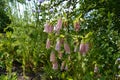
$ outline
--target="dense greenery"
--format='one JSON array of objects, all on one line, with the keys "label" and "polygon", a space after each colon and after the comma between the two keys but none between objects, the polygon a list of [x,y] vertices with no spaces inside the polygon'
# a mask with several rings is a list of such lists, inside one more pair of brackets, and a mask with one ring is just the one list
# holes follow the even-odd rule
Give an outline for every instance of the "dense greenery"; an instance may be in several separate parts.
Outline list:
[{"label": "dense greenery", "polygon": [[[27,80],[26,73],[33,73],[36,75],[41,75],[42,80],[56,80],[54,79],[63,80],[99,80],[97,79],[104,80],[114,80],[119,78],[119,74],[120,40],[120,27],[119,29],[120,21],[120,1],[118,0],[79,0],[70,0],[66,1],[60,0],[45,0],[47,1],[41,0],[7,0],[3,3],[7,4],[4,7],[0,5],[1,11],[0,19],[1,24],[0,28],[5,29],[3,30],[10,29],[14,30],[8,30],[5,35],[0,34],[1,39],[0,42],[0,61],[1,59],[0,66],[6,69],[7,73],[7,76],[1,75],[0,79],[17,80],[17,70],[14,74],[12,69],[19,63],[22,70],[23,75]],[[7,6],[8,10],[6,12],[5,10]],[[81,51],[81,45],[84,46]],[[54,30],[52,30],[53,28],[54,26]],[[60,56],[62,53],[62,57]],[[62,68],[62,64],[64,64]],[[17,62],[17,64],[14,63]],[[22,6],[22,11],[21,9]],[[6,27],[8,28],[3,28]],[[49,25],[49,30],[48,28]]]},{"label": "dense greenery", "polygon": [[6,13],[7,9],[6,4],[5,6],[5,2],[6,1],[2,0],[0,2],[1,6],[0,4],[0,30],[1,34],[3,32],[5,32],[4,29],[5,28],[11,23],[11,21]]}]

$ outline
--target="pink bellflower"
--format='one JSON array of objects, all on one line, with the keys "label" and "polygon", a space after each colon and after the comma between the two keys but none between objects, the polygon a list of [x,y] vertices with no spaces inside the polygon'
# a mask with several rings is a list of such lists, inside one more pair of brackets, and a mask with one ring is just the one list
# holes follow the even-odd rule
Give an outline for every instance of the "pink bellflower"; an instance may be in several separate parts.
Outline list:
[{"label": "pink bellflower", "polygon": [[66,53],[70,54],[70,48],[67,42],[66,44],[64,41],[64,49]]},{"label": "pink bellflower", "polygon": [[61,47],[61,43],[60,38],[59,41],[58,39],[55,47],[55,50],[60,51]]},{"label": "pink bellflower", "polygon": [[55,63],[56,63],[56,57],[54,52],[53,50],[50,54],[50,62]]},{"label": "pink bellflower", "polygon": [[46,49],[49,49],[50,47],[50,39],[48,38],[46,42]]}]

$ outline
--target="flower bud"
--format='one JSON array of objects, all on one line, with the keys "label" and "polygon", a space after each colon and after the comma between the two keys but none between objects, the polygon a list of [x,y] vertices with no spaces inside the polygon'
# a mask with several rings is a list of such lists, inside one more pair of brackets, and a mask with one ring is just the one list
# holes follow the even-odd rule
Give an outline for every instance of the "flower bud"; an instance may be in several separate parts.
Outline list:
[{"label": "flower bud", "polygon": [[46,49],[49,49],[50,47],[50,42],[49,37],[46,42]]},{"label": "flower bud", "polygon": [[61,71],[64,70],[65,66],[65,62],[64,60],[61,64]]},{"label": "flower bud", "polygon": [[64,23],[64,27],[67,27],[68,26],[68,22],[66,21],[64,21],[63,25]]},{"label": "flower bud", "polygon": [[70,48],[68,44],[69,43],[64,43],[64,49],[66,52],[66,53],[70,54]]},{"label": "flower bud", "polygon": [[58,58],[61,59],[62,59],[63,53],[59,51],[58,54]]},{"label": "flower bud", "polygon": [[50,55],[50,62],[55,63],[56,61],[56,57],[54,51],[52,51]]},{"label": "flower bud", "polygon": [[75,31],[79,31],[80,27],[80,23],[79,22],[75,22],[74,25]]},{"label": "flower bud", "polygon": [[66,64],[65,69],[67,72],[68,68],[68,65]]}]

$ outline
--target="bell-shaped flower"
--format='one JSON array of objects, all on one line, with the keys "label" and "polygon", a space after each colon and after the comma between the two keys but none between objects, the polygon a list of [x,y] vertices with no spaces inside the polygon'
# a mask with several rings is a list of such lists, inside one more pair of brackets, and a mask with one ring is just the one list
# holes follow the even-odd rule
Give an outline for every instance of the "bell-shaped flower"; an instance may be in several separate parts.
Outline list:
[{"label": "bell-shaped flower", "polygon": [[49,25],[49,32],[50,34],[53,30],[53,26],[51,25]]},{"label": "bell-shaped flower", "polygon": [[47,22],[44,26],[44,31],[42,31],[48,33],[49,31],[49,24]]},{"label": "bell-shaped flower", "polygon": [[46,42],[46,49],[49,49],[50,47],[50,42],[49,37]]},{"label": "bell-shaped flower", "polygon": [[42,32],[51,33],[53,30],[53,26],[51,24],[47,23],[43,26],[45,26],[44,29],[44,31]]},{"label": "bell-shaped flower", "polygon": [[58,68],[58,64],[57,60],[54,64],[53,62],[52,65],[53,70],[57,70]]},{"label": "bell-shaped flower", "polygon": [[56,57],[54,51],[52,51],[50,55],[50,62],[55,63],[56,61]]},{"label": "bell-shaped flower", "polygon": [[77,22],[74,22],[74,27],[75,31],[79,31],[80,27],[80,25],[79,21],[75,21]]},{"label": "bell-shaped flower", "polygon": [[69,43],[64,42],[64,49],[66,53],[70,54],[70,48],[68,44]]},{"label": "bell-shaped flower", "polygon": [[58,39],[55,47],[55,50],[60,51],[61,47],[61,43],[60,39]]},{"label": "bell-shaped flower", "polygon": [[58,34],[59,32],[62,27],[62,19],[60,19],[62,18],[58,19],[56,26],[55,25],[54,29]]},{"label": "bell-shaped flower", "polygon": [[85,56],[89,49],[89,44],[87,43],[81,43],[80,46],[79,50],[82,55]]}]

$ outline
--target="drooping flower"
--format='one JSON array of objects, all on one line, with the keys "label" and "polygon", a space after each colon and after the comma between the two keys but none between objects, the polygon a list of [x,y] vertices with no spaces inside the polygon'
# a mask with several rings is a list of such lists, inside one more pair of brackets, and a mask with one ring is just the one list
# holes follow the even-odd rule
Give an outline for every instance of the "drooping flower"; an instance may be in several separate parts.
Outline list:
[{"label": "drooping flower", "polygon": [[80,46],[79,50],[82,55],[86,55],[87,51],[88,53],[89,48],[89,44],[87,43],[81,43]]},{"label": "drooping flower", "polygon": [[43,26],[45,26],[44,29],[44,31],[42,31],[48,33],[49,31],[49,24],[47,23]]},{"label": "drooping flower", "polygon": [[55,25],[54,29],[58,34],[59,32],[62,27],[62,19],[60,19],[62,18],[58,19],[56,26]]},{"label": "drooping flower", "polygon": [[49,37],[46,42],[46,49],[49,49],[50,47],[50,42]]},{"label": "drooping flower", "polygon": [[42,32],[51,33],[53,30],[53,26],[51,24],[47,23],[43,26],[45,26],[44,29],[44,31]]},{"label": "drooping flower", "polygon": [[75,21],[77,22],[74,22],[74,27],[75,31],[79,31],[80,27],[80,25],[79,21]]},{"label": "drooping flower", "polygon": [[58,64],[57,60],[54,64],[53,62],[52,65],[53,70],[57,70],[58,68]]},{"label": "drooping flower", "polygon": [[54,51],[52,51],[50,55],[50,62],[55,63],[56,61],[56,57]]},{"label": "drooping flower", "polygon": [[55,50],[60,51],[61,47],[61,43],[60,38],[59,41],[58,39],[55,47]]},{"label": "drooping flower", "polygon": [[70,54],[70,48],[67,42],[64,42],[64,49],[66,53]]},{"label": "drooping flower", "polygon": [[85,45],[86,44],[82,43],[81,42],[79,50],[81,54],[86,54]]}]

